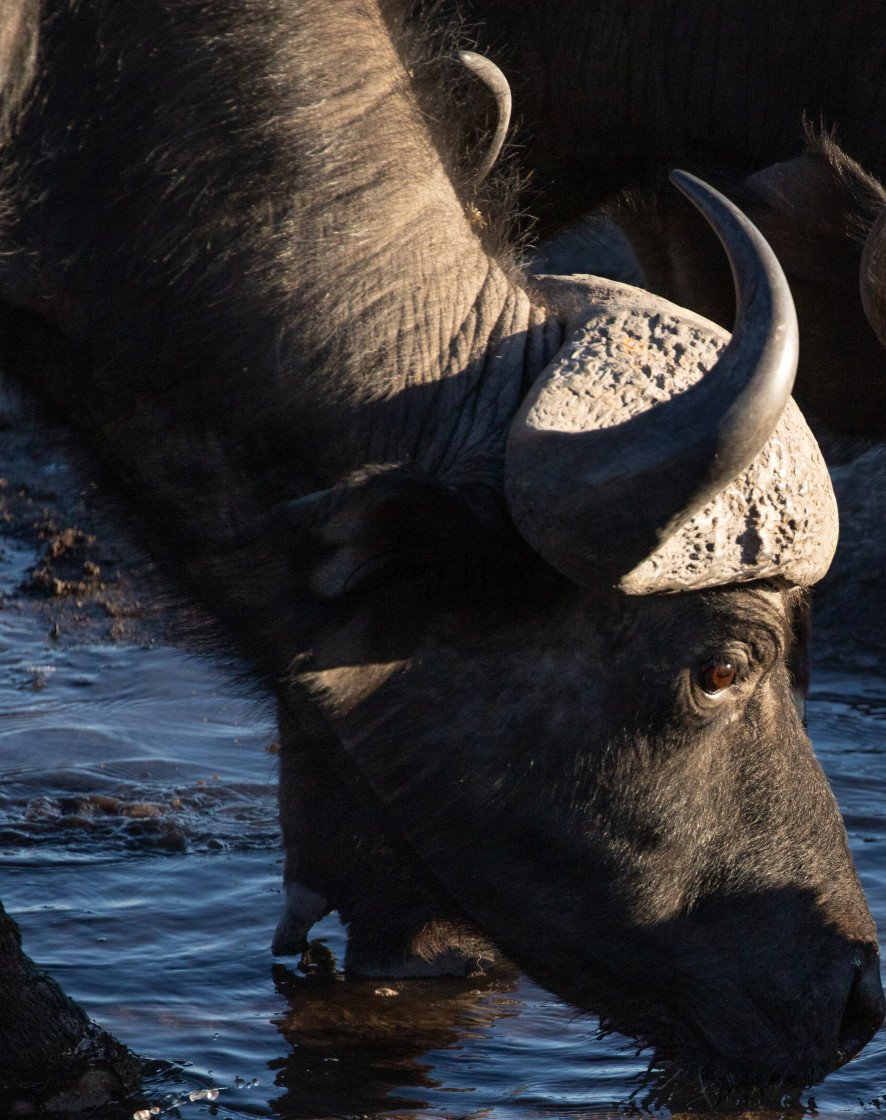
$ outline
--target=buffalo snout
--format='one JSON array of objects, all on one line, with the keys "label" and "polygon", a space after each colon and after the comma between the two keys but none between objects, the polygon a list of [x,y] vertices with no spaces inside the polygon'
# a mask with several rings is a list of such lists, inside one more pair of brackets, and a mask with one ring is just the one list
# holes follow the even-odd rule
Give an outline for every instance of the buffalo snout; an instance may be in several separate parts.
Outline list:
[{"label": "buffalo snout", "polygon": [[[879,1029],[886,1015],[886,1000],[881,983],[879,950],[876,942],[867,942],[854,948],[850,956],[851,975],[837,1040],[837,1064],[842,1064],[856,1056]],[[841,976],[836,985],[840,991],[846,991],[845,979]]]}]

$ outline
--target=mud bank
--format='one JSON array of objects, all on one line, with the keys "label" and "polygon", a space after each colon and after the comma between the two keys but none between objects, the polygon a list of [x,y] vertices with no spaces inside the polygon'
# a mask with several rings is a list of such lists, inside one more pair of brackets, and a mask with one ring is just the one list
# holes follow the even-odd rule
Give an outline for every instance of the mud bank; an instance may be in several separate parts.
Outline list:
[{"label": "mud bank", "polygon": [[183,599],[163,582],[153,562],[134,545],[121,526],[123,519],[102,493],[86,458],[79,452],[73,435],[38,419],[32,406],[15,392],[0,385],[0,536],[14,539],[34,548],[36,560],[21,584],[0,590],[0,609],[33,611],[44,618],[47,635],[58,642],[115,642],[146,645],[158,642],[188,644],[183,624]]}]

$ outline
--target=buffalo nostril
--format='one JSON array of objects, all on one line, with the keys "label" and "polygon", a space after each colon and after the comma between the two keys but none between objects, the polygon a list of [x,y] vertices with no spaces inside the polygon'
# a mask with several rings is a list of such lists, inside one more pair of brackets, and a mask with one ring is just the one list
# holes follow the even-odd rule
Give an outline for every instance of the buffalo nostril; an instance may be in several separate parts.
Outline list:
[{"label": "buffalo nostril", "polygon": [[852,963],[854,975],[840,1025],[838,1042],[842,1061],[847,1061],[859,1053],[882,1024],[886,1010],[886,1001],[880,980],[878,951],[872,946],[860,946],[853,949]]}]

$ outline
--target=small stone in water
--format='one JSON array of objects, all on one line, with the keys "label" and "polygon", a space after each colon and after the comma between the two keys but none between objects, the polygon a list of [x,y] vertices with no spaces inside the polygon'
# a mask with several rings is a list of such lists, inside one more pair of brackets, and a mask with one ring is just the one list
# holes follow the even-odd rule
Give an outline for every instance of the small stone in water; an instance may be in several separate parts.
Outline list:
[{"label": "small stone in water", "polygon": [[102,812],[109,814],[116,814],[120,812],[123,806],[123,802],[119,799],[111,796],[96,794],[92,794],[87,798],[90,804]]},{"label": "small stone in water", "polygon": [[375,990],[374,994],[378,996],[390,997],[399,995],[399,992],[389,987],[382,987]]},{"label": "small stone in water", "polygon": [[218,1088],[210,1088],[212,1089],[198,1090],[191,1091],[189,1095],[189,1100],[193,1102],[194,1101],[203,1099],[210,1100],[214,1100],[218,1098],[219,1092]]},{"label": "small stone in water", "polygon": [[132,803],[123,809],[121,815],[134,819],[141,819],[157,817],[161,816],[161,810],[158,806],[148,803]]}]

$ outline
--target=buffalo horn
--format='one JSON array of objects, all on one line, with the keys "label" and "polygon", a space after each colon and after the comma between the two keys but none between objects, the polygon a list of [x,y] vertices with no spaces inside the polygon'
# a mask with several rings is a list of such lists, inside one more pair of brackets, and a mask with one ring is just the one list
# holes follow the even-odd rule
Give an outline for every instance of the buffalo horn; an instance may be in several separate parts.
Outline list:
[{"label": "buffalo horn", "polygon": [[485,156],[475,172],[474,181],[475,185],[481,183],[488,175],[494,165],[504,143],[510,121],[512,102],[511,92],[507,79],[498,66],[484,56],[474,52],[462,51],[458,54],[462,63],[484,82],[494,96],[498,117],[497,124]]},{"label": "buffalo horn", "polygon": [[860,291],[862,304],[867,318],[882,345],[886,348],[886,210],[879,216],[866,239],[860,269]]},{"label": "buffalo horn", "polygon": [[[737,297],[737,314],[732,339],[712,323],[635,288],[590,279],[590,306],[557,356],[534,383],[511,425],[506,456],[505,484],[510,510],[521,533],[552,566],[582,585],[619,584],[635,593],[670,587],[667,578],[648,588],[626,578],[750,467],[779,424],[793,385],[798,349],[797,321],[788,284],[771,249],[750,221],[722,195],[692,175],[674,171],[672,181],[700,209],[721,239],[731,264]],[[709,571],[703,578],[721,582],[756,577],[752,574]],[[793,449],[807,444],[804,435],[788,441]],[[805,493],[805,480],[795,483]]]}]

